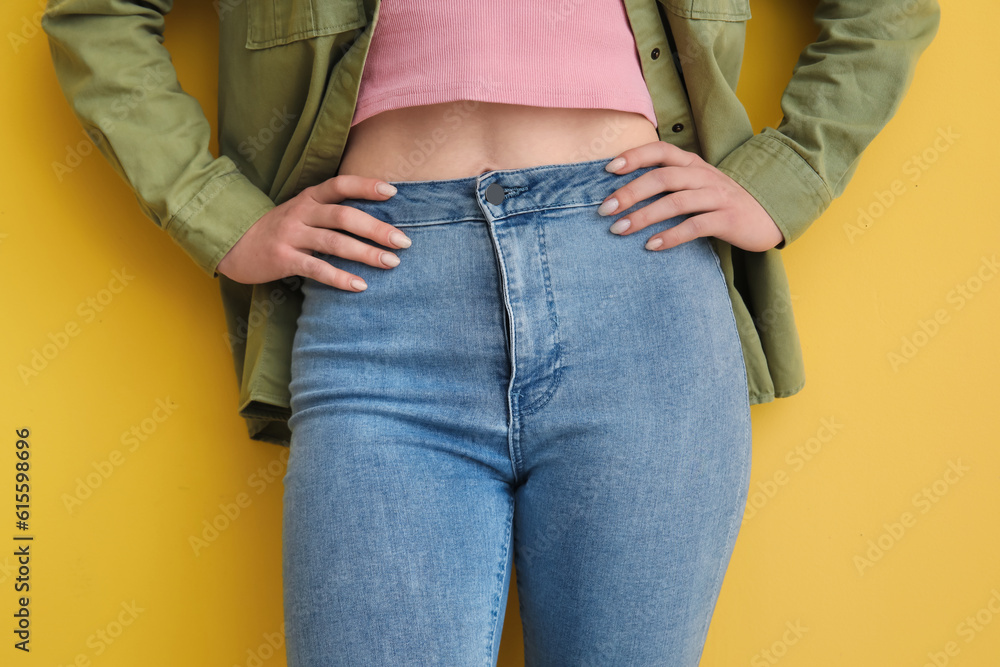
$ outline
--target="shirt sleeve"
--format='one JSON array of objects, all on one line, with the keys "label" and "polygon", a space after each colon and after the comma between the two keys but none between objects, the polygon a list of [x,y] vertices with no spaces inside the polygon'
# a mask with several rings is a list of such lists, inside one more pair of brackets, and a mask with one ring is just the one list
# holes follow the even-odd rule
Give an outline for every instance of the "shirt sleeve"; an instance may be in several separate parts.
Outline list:
[{"label": "shirt sleeve", "polygon": [[133,191],[143,212],[173,239],[206,274],[216,279],[218,262],[261,215],[276,205],[270,198],[241,173],[233,160],[226,156],[214,157],[209,150],[211,127],[198,101],[181,89],[169,53],[163,45],[165,16],[172,8],[173,0],[49,0],[40,24],[46,33],[59,85],[91,140]]},{"label": "shirt sleeve", "polygon": [[821,31],[817,39],[802,50],[781,100],[783,118],[777,128],[766,127],[726,156],[717,167],[743,186],[765,208],[785,237],[775,248],[781,249],[798,238],[845,189],[856,169],[862,152],[895,114],[912,80],[918,58],[931,42],[939,27],[940,9],[937,0],[820,0],[813,16]]}]

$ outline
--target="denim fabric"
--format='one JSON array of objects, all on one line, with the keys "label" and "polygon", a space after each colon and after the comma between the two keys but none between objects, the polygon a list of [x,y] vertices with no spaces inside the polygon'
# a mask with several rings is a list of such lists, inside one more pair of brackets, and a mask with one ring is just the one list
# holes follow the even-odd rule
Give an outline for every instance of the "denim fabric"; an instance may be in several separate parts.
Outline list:
[{"label": "denim fabric", "polygon": [[[733,311],[718,256],[706,237],[658,252],[643,248],[650,235],[684,220],[681,215],[628,236],[612,235],[607,227],[625,214],[598,216],[596,207],[614,190],[652,167],[617,176],[604,170],[605,160],[498,170],[459,179],[393,182],[399,192],[387,201],[347,200],[347,204],[399,227],[413,240],[396,268],[384,269],[327,255],[317,255],[364,278],[369,289],[354,294],[307,279],[293,347],[289,461],[284,481],[283,578],[289,667],[400,665],[495,665],[514,565],[527,666],[697,666],[742,518],[749,482],[752,438],[746,372]],[[491,203],[486,189],[496,183],[503,188],[503,202]]]}]

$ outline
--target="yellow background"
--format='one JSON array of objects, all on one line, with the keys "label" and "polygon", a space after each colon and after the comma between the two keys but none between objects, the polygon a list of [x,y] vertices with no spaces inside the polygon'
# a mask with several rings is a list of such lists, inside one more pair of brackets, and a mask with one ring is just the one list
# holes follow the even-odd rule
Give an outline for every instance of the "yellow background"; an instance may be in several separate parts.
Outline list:
[{"label": "yellow background", "polygon": [[[997,205],[998,5],[981,1],[945,6],[940,32],[920,62],[914,84],[895,117],[868,149],[846,193],[784,254],[804,350],[808,384],[799,395],[755,407],[751,500],[709,633],[702,666],[1000,666],[1000,437],[998,431],[1000,280],[984,263],[1000,251]],[[236,410],[237,391],[217,288],[139,209],[130,191],[88,141],[56,83],[45,36],[38,27],[42,0],[18,0],[0,5],[4,148],[0,168],[0,257],[4,286],[0,438],[0,541],[0,665],[201,666],[283,665],[280,548],[283,447],[250,441]],[[739,92],[757,129],[780,122],[779,98],[800,49],[815,37],[810,4],[755,0]],[[198,98],[214,127],[216,115],[216,16],[210,2],[182,2],[168,18],[167,42],[184,88]],[[17,428],[31,429],[31,653],[13,650],[16,567],[13,486],[16,434]],[[499,664],[523,664],[516,590],[512,581]],[[24,383],[17,369],[74,321],[80,329],[37,376]],[[189,540],[240,498],[239,515],[196,553]],[[888,354],[904,350],[904,338],[915,344],[916,354],[894,369]],[[75,506],[64,502],[90,474],[93,489]],[[105,292],[116,270],[135,276],[117,293]],[[75,151],[80,162],[60,178],[52,164],[67,163]],[[94,318],[79,305],[110,295]],[[135,427],[146,434],[134,449],[121,437]],[[958,304],[953,289],[965,284],[973,297]],[[157,411],[157,400],[177,405],[169,416]],[[870,213],[867,229],[858,223],[859,209]]]}]

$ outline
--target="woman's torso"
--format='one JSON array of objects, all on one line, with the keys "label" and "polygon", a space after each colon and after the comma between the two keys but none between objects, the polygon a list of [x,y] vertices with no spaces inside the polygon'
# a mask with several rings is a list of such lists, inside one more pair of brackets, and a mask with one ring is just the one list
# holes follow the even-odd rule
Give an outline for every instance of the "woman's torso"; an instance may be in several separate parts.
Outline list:
[{"label": "woman's torso", "polygon": [[638,113],[608,109],[561,108],[471,101],[458,101],[387,110],[358,123],[350,131],[338,173],[378,178],[389,181],[436,180],[469,177],[488,171],[612,158],[627,149],[658,140],[657,130],[649,119]]}]

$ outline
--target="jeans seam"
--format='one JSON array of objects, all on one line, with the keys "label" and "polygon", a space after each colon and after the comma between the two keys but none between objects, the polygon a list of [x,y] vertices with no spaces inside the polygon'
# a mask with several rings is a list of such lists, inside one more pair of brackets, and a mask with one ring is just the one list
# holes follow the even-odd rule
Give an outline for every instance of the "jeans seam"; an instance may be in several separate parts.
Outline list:
[{"label": "jeans seam", "polygon": [[592,200],[564,202],[558,205],[547,205],[521,210],[510,210],[505,215],[499,216],[494,216],[494,220],[502,220],[521,215],[533,213],[585,207],[592,206],[597,206],[604,200]]},{"label": "jeans seam", "polygon": [[517,403],[516,392],[516,360],[517,340],[516,329],[508,291],[507,272],[506,263],[504,259],[493,223],[487,220],[486,225],[498,267],[497,274],[502,303],[504,311],[502,315],[509,324],[508,355],[510,363],[509,368],[510,375],[507,391],[508,425],[508,449],[513,477],[515,482],[519,481],[517,447],[513,433],[516,422],[515,407]]},{"label": "jeans seam", "polygon": [[[741,407],[741,433],[749,437],[752,457],[752,422],[749,409],[749,392],[744,360],[744,372],[743,376],[744,388],[743,396],[747,403],[745,411]],[[745,482],[741,491],[738,504],[745,508],[749,490],[750,455],[742,458],[739,478]],[[713,589],[721,592],[721,588],[727,565],[731,557],[731,552],[730,557],[725,559],[720,558],[716,574],[714,580]],[[726,545],[731,544],[734,536],[742,522],[743,512],[733,514],[726,536]],[[726,290],[725,276],[721,265],[721,261],[713,245],[709,244],[716,264],[718,273]],[[742,359],[742,346],[740,342],[738,327],[735,319],[735,315],[730,307],[730,319],[732,327],[737,336],[737,345]],[[714,611],[714,606],[708,612],[702,624],[701,635],[706,637]],[[702,645],[702,654],[705,649]]]},{"label": "jeans seam", "polygon": [[467,218],[432,220],[416,220],[400,221],[392,223],[395,227],[435,226],[457,224],[467,222],[485,222],[485,218],[476,216]]},{"label": "jeans seam", "polygon": [[[717,570],[714,579],[712,589],[721,593],[721,588],[728,563],[731,558],[732,552],[730,552],[730,556],[726,558],[719,558]],[[726,546],[733,543],[733,537],[742,521],[743,512],[734,515],[730,522],[725,541]],[[700,637],[706,637],[715,609],[715,604],[707,612],[702,623]],[[745,479],[749,466],[746,457],[741,467],[740,479]],[[746,488],[740,495],[739,505],[744,507],[748,496]],[[704,642],[699,655],[695,658],[700,659],[704,651]],[[745,417],[742,421],[744,428],[746,424]]]},{"label": "jeans seam", "polygon": [[[718,274],[723,285],[729,307],[730,319],[733,328],[736,334],[738,348],[743,367],[743,376],[744,392],[747,398],[748,405],[750,402],[749,380],[748,375],[749,371],[746,365],[746,361],[743,350],[743,342],[733,308],[732,300],[729,294],[729,289],[725,274],[721,264],[721,260],[713,242],[711,238],[708,245],[716,263]],[[745,418],[745,422],[749,421],[749,406],[748,411],[744,414]]]},{"label": "jeans seam", "polygon": [[545,393],[534,402],[522,408],[520,414],[526,416],[535,413],[549,401],[560,385],[563,373],[562,352],[562,343],[559,335],[558,318],[551,286],[551,277],[548,267],[548,260],[546,250],[544,231],[544,225],[538,225],[538,242],[543,274],[543,283],[546,294],[546,301],[550,317],[553,323],[553,332],[554,339],[553,350],[548,360],[554,368],[552,379]]},{"label": "jeans seam", "polygon": [[498,585],[492,606],[492,628],[487,648],[485,663],[488,667],[493,667],[493,656],[495,652],[495,646],[497,639],[497,627],[500,622],[500,602],[503,596],[503,588],[506,577],[507,568],[510,560],[510,548],[511,530],[514,510],[513,505],[514,500],[508,497],[508,507],[507,520],[505,525],[504,538],[502,550],[502,557],[499,571],[497,575]]}]

